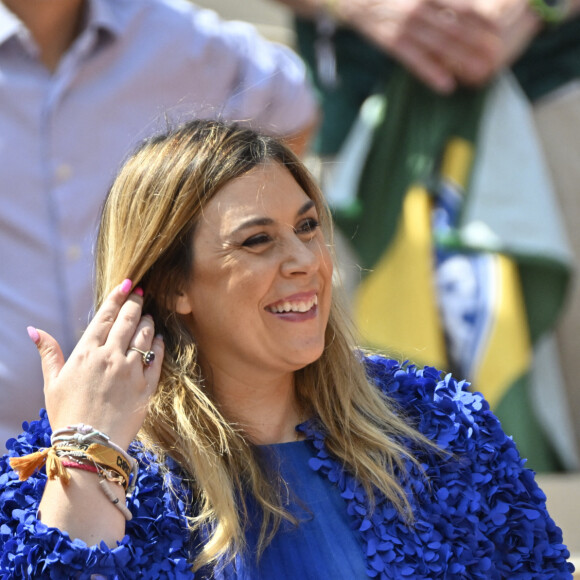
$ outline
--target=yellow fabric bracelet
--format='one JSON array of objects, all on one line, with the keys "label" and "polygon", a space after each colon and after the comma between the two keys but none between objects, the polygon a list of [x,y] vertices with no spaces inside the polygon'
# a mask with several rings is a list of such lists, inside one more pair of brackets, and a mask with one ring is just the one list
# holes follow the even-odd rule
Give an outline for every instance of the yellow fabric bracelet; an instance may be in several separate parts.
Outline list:
[{"label": "yellow fabric bracelet", "polygon": [[123,481],[123,487],[127,491],[130,480],[131,468],[127,463],[124,457],[119,453],[113,449],[104,445],[94,443],[87,446],[74,444],[68,445],[59,445],[56,449],[65,456],[69,453],[73,457],[76,451],[80,451],[84,454],[85,458],[93,462],[103,468],[106,468],[118,474]]}]

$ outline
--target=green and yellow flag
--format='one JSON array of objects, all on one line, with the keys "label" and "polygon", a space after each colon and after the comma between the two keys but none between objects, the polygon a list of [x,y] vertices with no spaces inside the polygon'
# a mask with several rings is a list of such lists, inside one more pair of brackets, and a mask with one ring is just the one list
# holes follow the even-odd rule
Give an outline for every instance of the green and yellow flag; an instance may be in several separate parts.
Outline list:
[{"label": "green and yellow flag", "polygon": [[[390,79],[386,93],[369,101],[343,150],[344,164],[339,167],[329,194],[337,224],[356,252],[363,274],[354,299],[355,318],[367,344],[418,364],[429,364],[465,377],[484,395],[530,466],[539,471],[561,470],[566,462],[551,428],[540,419],[532,395],[534,353],[537,345],[552,331],[563,302],[570,273],[571,260],[546,173],[541,169],[541,155],[532,137],[522,135],[521,127],[526,126],[516,86],[507,77],[485,90],[460,90],[448,98],[436,94],[401,70]],[[356,196],[345,190],[356,184]],[[555,388],[547,383],[542,389]]]}]

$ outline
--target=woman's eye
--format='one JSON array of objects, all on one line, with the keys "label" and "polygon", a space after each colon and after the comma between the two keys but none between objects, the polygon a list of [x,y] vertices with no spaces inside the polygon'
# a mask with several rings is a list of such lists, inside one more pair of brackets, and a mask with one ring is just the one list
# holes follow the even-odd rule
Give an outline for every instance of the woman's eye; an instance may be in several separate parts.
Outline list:
[{"label": "woman's eye", "polygon": [[267,243],[271,240],[270,236],[266,234],[258,234],[251,237],[246,240],[242,243],[242,246],[247,247],[252,247]]},{"label": "woman's eye", "polygon": [[297,229],[297,233],[313,233],[320,225],[319,221],[315,218],[308,218],[303,221]]}]

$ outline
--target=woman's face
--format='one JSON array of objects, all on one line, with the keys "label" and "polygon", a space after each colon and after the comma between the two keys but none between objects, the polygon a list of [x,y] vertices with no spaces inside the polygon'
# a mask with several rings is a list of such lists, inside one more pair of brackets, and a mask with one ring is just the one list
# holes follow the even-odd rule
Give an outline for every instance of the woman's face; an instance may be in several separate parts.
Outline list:
[{"label": "woman's face", "polygon": [[185,291],[178,299],[177,311],[190,317],[190,324],[198,346],[201,364],[215,370],[219,368],[230,376],[249,377],[261,373],[275,374],[292,372],[314,361],[322,354],[331,301],[332,261],[318,222],[318,214],[313,202],[300,187],[286,168],[274,162],[257,167],[229,183],[205,206],[194,235],[193,246],[193,274]]}]

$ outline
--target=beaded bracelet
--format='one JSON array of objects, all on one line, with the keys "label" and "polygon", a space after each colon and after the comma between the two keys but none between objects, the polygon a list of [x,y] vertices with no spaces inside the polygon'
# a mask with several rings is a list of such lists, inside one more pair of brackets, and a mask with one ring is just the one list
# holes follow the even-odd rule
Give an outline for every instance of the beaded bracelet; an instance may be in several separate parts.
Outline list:
[{"label": "beaded bracelet", "polygon": [[127,489],[132,473],[124,458],[114,450],[108,447],[98,444],[93,443],[89,445],[78,445],[66,443],[58,443],[55,447],[58,457],[65,457],[69,455],[74,455],[88,459],[95,463],[100,464],[117,472],[126,482],[125,486]]},{"label": "beaded bracelet", "polygon": [[114,494],[108,486],[108,482],[106,478],[99,476],[99,484],[104,494],[123,515],[128,522],[132,519],[132,515],[130,511],[125,504],[120,501],[118,497]]}]

